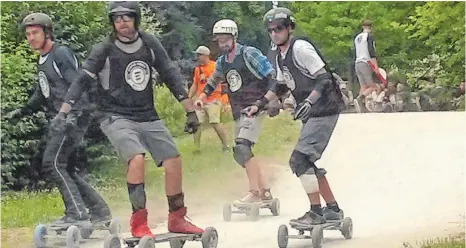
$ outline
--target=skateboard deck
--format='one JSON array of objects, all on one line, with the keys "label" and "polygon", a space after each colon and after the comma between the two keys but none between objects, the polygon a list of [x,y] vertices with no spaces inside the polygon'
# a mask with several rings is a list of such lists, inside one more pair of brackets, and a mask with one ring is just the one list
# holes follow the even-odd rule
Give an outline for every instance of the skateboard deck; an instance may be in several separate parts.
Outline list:
[{"label": "skateboard deck", "polygon": [[322,224],[310,225],[292,224],[290,222],[290,226],[294,229],[302,231],[312,231],[313,228],[317,226],[321,226],[323,229],[330,230],[335,229],[339,229],[340,225],[343,221],[344,220],[327,220],[327,222]]},{"label": "skateboard deck", "polygon": [[385,70],[379,67],[379,68],[377,71],[374,64],[370,61],[368,61],[368,63],[372,70],[376,75],[377,77],[382,83],[385,87],[387,84],[386,78],[386,74]]},{"label": "skateboard deck", "polygon": [[[165,233],[155,234],[155,240],[154,238],[155,243],[160,243],[175,239],[189,241],[195,240],[201,238],[202,234],[188,234],[174,233],[169,232]],[[123,239],[125,243],[130,244],[138,244],[141,239],[142,238],[133,237],[129,237]]]}]

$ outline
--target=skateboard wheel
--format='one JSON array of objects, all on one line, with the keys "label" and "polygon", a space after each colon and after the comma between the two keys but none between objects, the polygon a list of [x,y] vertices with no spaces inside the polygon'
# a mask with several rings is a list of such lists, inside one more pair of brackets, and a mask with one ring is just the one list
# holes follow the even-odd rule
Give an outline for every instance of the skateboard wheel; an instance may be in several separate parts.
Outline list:
[{"label": "skateboard wheel", "polygon": [[218,244],[218,234],[216,229],[212,227],[207,227],[202,235],[201,240],[203,248],[216,248]]},{"label": "skateboard wheel", "polygon": [[353,228],[352,219],[348,217],[347,217],[343,219],[341,228],[340,230],[345,239],[351,239],[353,234]]},{"label": "skateboard wheel", "polygon": [[69,227],[68,228],[66,232],[66,244],[67,248],[75,248],[79,247],[79,245],[81,237],[80,229],[76,226],[73,225]]},{"label": "skateboard wheel", "polygon": [[47,230],[45,225],[41,224],[40,224],[36,226],[34,230],[34,237],[33,235],[34,244],[35,248],[45,248],[46,246],[46,240]]},{"label": "skateboard wheel", "polygon": [[311,234],[312,244],[314,248],[321,248],[322,246],[323,233],[323,229],[322,226],[318,225],[312,229]]},{"label": "skateboard wheel", "polygon": [[149,236],[145,236],[141,238],[138,245],[139,248],[155,248],[155,243],[153,239]]},{"label": "skateboard wheel", "polygon": [[80,232],[82,239],[89,239],[93,231],[93,229],[88,227],[81,227],[80,230]]},{"label": "skateboard wheel", "polygon": [[232,213],[231,205],[227,203],[228,204],[224,204],[223,209],[223,217],[224,221],[231,221],[231,217]]},{"label": "skateboard wheel", "polygon": [[277,198],[273,199],[273,200],[271,208],[271,211],[273,215],[273,216],[277,216],[280,215],[280,202],[278,198]]},{"label": "skateboard wheel", "polygon": [[278,228],[278,233],[277,237],[278,243],[279,248],[286,248],[288,244],[288,229],[286,225],[280,225],[279,230]]},{"label": "skateboard wheel", "polygon": [[259,218],[259,210],[260,212],[259,206],[258,206],[254,204],[255,205],[252,205],[249,211],[250,211],[250,217],[252,221],[257,221]]},{"label": "skateboard wheel", "polygon": [[118,235],[119,234],[121,230],[121,226],[118,218],[113,218],[110,223],[109,226],[109,233],[112,234]]},{"label": "skateboard wheel", "polygon": [[185,243],[186,242],[181,240],[175,239],[171,239],[173,240],[169,240],[170,247],[173,248],[183,248],[183,247]]},{"label": "skateboard wheel", "polygon": [[117,235],[113,234],[111,234],[106,237],[104,241],[104,248],[121,248],[121,244],[120,240]]}]

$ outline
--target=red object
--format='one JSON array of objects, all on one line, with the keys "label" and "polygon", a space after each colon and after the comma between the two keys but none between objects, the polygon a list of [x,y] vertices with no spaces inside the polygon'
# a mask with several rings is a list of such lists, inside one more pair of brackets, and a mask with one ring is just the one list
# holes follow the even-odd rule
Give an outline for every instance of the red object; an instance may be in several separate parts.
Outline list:
[{"label": "red object", "polygon": [[382,83],[384,87],[387,85],[387,81],[386,80],[380,73],[378,69],[376,69],[375,65],[370,61],[368,61],[368,63],[371,68],[376,75]]},{"label": "red object", "polygon": [[177,233],[194,234],[201,234],[205,231],[200,228],[185,220],[186,212],[187,214],[187,209],[186,207],[182,207],[182,208],[170,213],[168,217],[168,230],[171,232]]},{"label": "red object", "polygon": [[130,221],[131,232],[133,237],[141,238],[144,236],[150,236],[155,239],[155,236],[151,231],[147,224],[147,218],[148,214],[147,209],[140,209],[138,210],[132,214]]}]

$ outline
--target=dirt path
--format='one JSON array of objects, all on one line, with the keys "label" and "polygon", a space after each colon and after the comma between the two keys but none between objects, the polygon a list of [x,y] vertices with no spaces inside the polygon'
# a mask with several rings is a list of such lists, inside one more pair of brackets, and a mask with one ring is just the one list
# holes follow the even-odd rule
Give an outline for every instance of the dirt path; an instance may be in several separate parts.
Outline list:
[{"label": "dirt path", "polygon": [[[402,243],[408,241],[414,245],[417,240],[442,236],[465,230],[460,223],[464,222],[465,196],[464,192],[465,138],[465,125],[464,112],[456,113],[422,113],[342,115],[324,157],[317,165],[327,168],[327,175],[336,196],[346,215],[353,219],[354,227],[354,239],[345,241],[338,231],[325,231],[324,248],[403,247]],[[263,210],[263,218],[257,222],[249,222],[245,216],[234,215],[232,222],[224,222],[222,218],[222,206],[225,200],[234,200],[244,188],[243,184],[233,185],[227,194],[220,192],[213,194],[205,193],[190,197],[200,199],[195,201],[191,218],[201,226],[211,225],[219,230],[219,248],[235,248],[242,247],[267,248],[278,247],[276,238],[279,225],[288,223],[289,219],[299,216],[308,209],[309,204],[297,179],[292,175],[287,166],[273,165],[273,194],[281,200],[281,216],[271,217],[269,211]],[[289,248],[310,247],[310,240],[290,240]],[[102,242],[89,241],[80,246],[87,248],[103,248]],[[201,243],[186,243],[185,248],[201,247]],[[166,231],[166,225],[160,224],[155,231]],[[362,151],[366,152],[366,156],[358,156]],[[156,247],[169,247],[167,243]],[[235,177],[242,178],[241,173]],[[202,204],[202,199],[208,199]]]}]

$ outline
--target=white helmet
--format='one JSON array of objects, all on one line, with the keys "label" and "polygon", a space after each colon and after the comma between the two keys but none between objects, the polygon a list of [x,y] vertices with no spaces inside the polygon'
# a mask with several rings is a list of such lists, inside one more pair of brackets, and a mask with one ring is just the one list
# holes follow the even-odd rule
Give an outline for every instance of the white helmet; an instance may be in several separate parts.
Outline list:
[{"label": "white helmet", "polygon": [[213,35],[220,34],[230,34],[237,38],[238,34],[238,29],[237,25],[233,20],[227,19],[222,19],[214,24],[213,31]]}]

